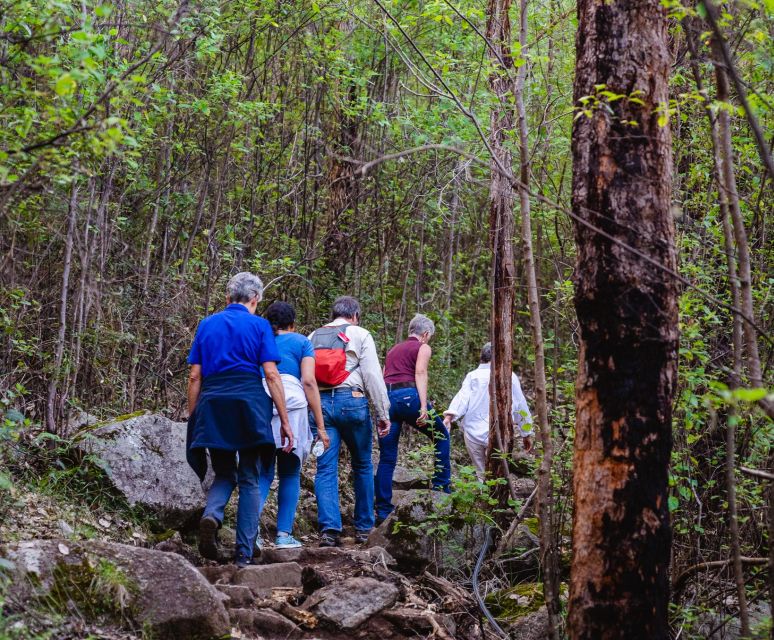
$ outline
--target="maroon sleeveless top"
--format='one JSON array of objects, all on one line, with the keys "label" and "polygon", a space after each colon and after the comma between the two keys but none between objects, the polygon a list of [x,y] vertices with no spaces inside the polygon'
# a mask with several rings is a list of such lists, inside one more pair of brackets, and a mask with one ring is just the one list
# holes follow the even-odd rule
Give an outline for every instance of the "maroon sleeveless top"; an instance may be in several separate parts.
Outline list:
[{"label": "maroon sleeveless top", "polygon": [[406,340],[394,346],[388,353],[385,361],[384,378],[385,383],[414,382],[416,365],[419,350],[422,344],[417,338],[412,336]]}]

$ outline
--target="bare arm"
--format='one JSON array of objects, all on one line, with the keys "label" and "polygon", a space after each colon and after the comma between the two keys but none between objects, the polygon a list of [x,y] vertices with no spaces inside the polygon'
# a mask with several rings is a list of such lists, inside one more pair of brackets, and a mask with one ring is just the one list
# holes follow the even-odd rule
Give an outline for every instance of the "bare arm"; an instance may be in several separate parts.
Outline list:
[{"label": "bare arm", "polygon": [[427,399],[428,377],[428,367],[432,351],[429,345],[424,344],[419,347],[415,368],[415,380],[420,402],[420,416],[417,422],[420,424],[427,421]]},{"label": "bare arm", "polygon": [[262,362],[265,379],[280,420],[280,428],[283,439],[287,438],[288,444],[281,449],[289,453],[293,448],[293,434],[290,426],[287,412],[283,385],[275,362]]},{"label": "bare arm", "polygon": [[318,434],[326,449],[329,447],[329,439],[326,432],[322,413],[320,394],[315,375],[315,358],[307,356],[301,359],[301,378],[307,400],[312,411],[317,427]]},{"label": "bare arm", "polygon": [[187,391],[188,409],[189,416],[193,414],[195,408],[200,394],[202,381],[201,365],[195,364],[191,366],[189,375]]}]

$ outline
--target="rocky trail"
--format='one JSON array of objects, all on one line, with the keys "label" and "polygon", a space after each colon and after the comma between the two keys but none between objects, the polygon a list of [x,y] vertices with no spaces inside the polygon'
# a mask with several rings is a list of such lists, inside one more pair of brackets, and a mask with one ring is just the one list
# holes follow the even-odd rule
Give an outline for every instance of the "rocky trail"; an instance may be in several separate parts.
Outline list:
[{"label": "rocky trail", "polygon": [[[203,560],[196,549],[195,526],[205,493],[184,459],[184,425],[159,416],[141,415],[110,424],[85,427],[76,439],[83,465],[91,458],[99,460],[104,481],[134,509],[138,509],[163,533],[149,536],[125,528],[119,515],[93,514],[98,534],[83,525],[62,521],[31,539],[26,530],[1,529],[11,541],[0,545],[0,577],[5,575],[3,614],[48,632],[47,638],[138,638],[203,639],[229,637],[266,640],[284,638],[331,640],[337,638],[379,639],[424,638],[477,640],[498,637],[487,624],[470,589],[469,573],[485,536],[484,527],[465,519],[447,497],[425,489],[426,479],[419,470],[399,466],[395,484],[396,511],[372,533],[366,545],[355,545],[353,538],[344,537],[340,548],[318,548],[314,528],[314,500],[310,491],[311,477],[306,470],[296,526],[305,546],[294,549],[277,549],[266,543],[252,565],[241,569],[232,564],[234,533],[227,525],[221,531],[221,562]],[[508,626],[512,638],[542,638],[544,608],[522,593],[504,596],[520,607],[521,616]],[[528,581],[533,580],[537,566],[536,540],[524,526],[512,544],[521,559],[510,567]],[[527,496],[535,485],[523,478],[520,485]],[[271,504],[264,515],[264,523],[273,521]],[[343,500],[347,501],[346,477],[342,481]]]}]

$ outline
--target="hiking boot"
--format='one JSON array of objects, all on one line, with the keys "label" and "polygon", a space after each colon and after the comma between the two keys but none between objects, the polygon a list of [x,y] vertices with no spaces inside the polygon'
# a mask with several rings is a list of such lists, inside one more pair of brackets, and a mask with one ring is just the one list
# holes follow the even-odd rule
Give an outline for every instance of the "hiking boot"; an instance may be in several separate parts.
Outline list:
[{"label": "hiking boot", "polygon": [[356,544],[366,544],[370,535],[370,531],[361,531],[359,530],[355,532],[354,540]]},{"label": "hiking boot", "polygon": [[297,548],[302,547],[302,543],[289,534],[284,535],[278,535],[275,539],[275,549],[286,549]]},{"label": "hiking boot", "polygon": [[339,532],[331,530],[328,530],[321,533],[319,547],[339,547],[341,544],[339,534]]},{"label": "hiking boot", "polygon": [[260,533],[258,533],[255,540],[255,552],[260,554],[261,550],[264,545],[264,541]]},{"label": "hiking boot", "polygon": [[242,569],[248,566],[254,565],[255,564],[252,559],[245,556],[240,556],[235,557],[235,563],[238,569]]},{"label": "hiking boot", "polygon": [[205,516],[200,520],[199,527],[198,549],[200,554],[207,559],[214,560],[218,560],[218,534],[219,524],[215,518],[211,516]]}]

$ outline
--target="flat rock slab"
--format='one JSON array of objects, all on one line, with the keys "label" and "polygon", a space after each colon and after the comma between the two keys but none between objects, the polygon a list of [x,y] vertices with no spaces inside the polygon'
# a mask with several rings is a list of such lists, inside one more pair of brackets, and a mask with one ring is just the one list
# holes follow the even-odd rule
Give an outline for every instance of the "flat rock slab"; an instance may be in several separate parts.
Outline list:
[{"label": "flat rock slab", "polygon": [[332,624],[341,629],[350,630],[355,629],[367,620],[384,609],[392,606],[398,598],[399,590],[394,585],[371,578],[365,577],[354,577],[337,584],[332,584],[317,591],[305,602],[303,607],[313,612],[320,618]]},{"label": "flat rock slab", "polygon": [[68,611],[75,607],[87,618],[108,615],[117,623],[135,630],[140,629],[150,637],[162,640],[208,640],[228,634],[230,628],[228,615],[222,601],[223,597],[195,568],[179,555],[114,543],[89,541],[75,543],[62,540],[34,540],[0,547],[0,555],[13,564],[7,604],[21,609],[27,601],[42,600]]},{"label": "flat rock slab", "polygon": [[297,562],[289,562],[266,565],[252,565],[238,570],[233,579],[233,584],[247,586],[258,597],[264,597],[271,594],[273,588],[302,588],[302,568]]},{"label": "flat rock slab", "polygon": [[130,505],[139,505],[151,511],[163,527],[178,528],[197,516],[204,507],[205,495],[200,481],[185,459],[186,423],[172,421],[162,415],[141,415],[81,432],[78,439],[78,448],[85,452],[98,456],[103,462],[108,479],[126,499]]}]

